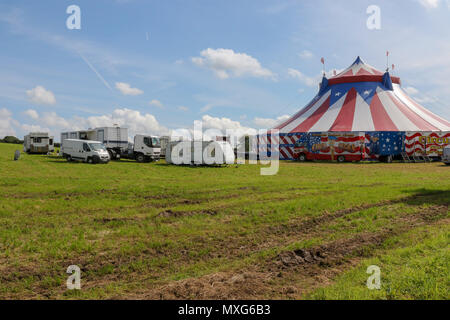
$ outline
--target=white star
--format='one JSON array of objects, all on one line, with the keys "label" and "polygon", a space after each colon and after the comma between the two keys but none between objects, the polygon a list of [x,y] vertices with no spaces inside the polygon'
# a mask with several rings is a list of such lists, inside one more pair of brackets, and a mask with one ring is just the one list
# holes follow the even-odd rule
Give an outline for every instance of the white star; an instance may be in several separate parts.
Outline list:
[{"label": "white star", "polygon": [[386,142],[388,142],[389,144],[390,140],[389,137],[388,139],[387,137]]},{"label": "white star", "polygon": [[338,96],[338,98],[341,94],[341,92],[336,92],[335,96]]},{"label": "white star", "polygon": [[365,92],[364,90],[364,95],[369,95],[371,91],[372,90],[366,90]]}]

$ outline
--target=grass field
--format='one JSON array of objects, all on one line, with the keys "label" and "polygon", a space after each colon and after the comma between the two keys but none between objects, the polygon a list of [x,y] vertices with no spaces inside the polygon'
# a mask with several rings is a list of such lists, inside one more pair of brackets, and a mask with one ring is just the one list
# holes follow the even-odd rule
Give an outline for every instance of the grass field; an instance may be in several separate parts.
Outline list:
[{"label": "grass field", "polygon": [[[440,163],[424,164],[366,164],[300,163],[282,162],[277,176],[261,176],[257,164],[222,167],[180,167],[167,165],[163,162],[142,164],[130,161],[112,162],[106,165],[92,165],[81,163],[69,163],[57,157],[22,154],[20,161],[11,160],[17,145],[0,144],[0,299],[7,299],[79,299],[106,298],[129,299],[223,299],[450,299],[449,209],[450,197],[450,168]],[[81,290],[66,290],[67,267],[74,264],[81,268]],[[366,286],[368,265],[378,265],[381,270],[381,290],[369,290]]]}]

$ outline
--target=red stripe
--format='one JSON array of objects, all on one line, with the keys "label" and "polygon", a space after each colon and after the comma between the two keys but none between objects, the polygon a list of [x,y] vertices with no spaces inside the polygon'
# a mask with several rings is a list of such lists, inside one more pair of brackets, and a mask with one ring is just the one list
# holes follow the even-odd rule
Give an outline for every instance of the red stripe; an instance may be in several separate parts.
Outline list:
[{"label": "red stripe", "polygon": [[351,131],[354,117],[356,101],[357,92],[355,88],[352,88],[347,94],[345,101],[339,113],[330,130],[331,131]]},{"label": "red stripe", "polygon": [[292,150],[291,151],[291,147],[287,147],[286,149],[290,155],[292,159],[293,157],[294,159],[294,154]]},{"label": "red stripe", "polygon": [[375,93],[371,101],[370,110],[372,117],[374,125],[375,131],[398,131],[398,129],[390,118],[379,98],[377,93]]},{"label": "red stripe", "polygon": [[421,130],[428,131],[439,131],[439,129],[430,124],[419,116],[419,115],[414,112],[396,97],[393,93],[389,92],[388,94],[389,98],[393,101],[400,111],[415,125]]},{"label": "red stripe", "polygon": [[291,131],[296,132],[308,132],[320,119],[325,113],[328,110],[331,98],[331,94],[326,101],[310,116],[298,126],[294,129]]},{"label": "red stripe", "polygon": [[282,149],[280,149],[280,152],[283,156],[283,158],[288,159],[289,158],[286,154]]},{"label": "red stripe", "polygon": [[406,93],[402,91],[403,94],[407,99],[409,101],[415,106],[426,114],[442,124],[450,127],[450,122],[446,121],[446,120],[439,117],[428,110],[422,106],[417,103],[409,97]]}]

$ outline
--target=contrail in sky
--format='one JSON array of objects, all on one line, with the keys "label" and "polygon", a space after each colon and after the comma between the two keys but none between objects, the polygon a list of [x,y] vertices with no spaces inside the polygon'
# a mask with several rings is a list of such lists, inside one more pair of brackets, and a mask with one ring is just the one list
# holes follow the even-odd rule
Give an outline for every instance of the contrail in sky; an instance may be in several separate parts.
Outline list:
[{"label": "contrail in sky", "polygon": [[104,84],[107,88],[113,92],[113,90],[106,80],[102,77],[102,76],[92,65],[80,52],[79,54],[80,56],[89,67],[97,76]]}]

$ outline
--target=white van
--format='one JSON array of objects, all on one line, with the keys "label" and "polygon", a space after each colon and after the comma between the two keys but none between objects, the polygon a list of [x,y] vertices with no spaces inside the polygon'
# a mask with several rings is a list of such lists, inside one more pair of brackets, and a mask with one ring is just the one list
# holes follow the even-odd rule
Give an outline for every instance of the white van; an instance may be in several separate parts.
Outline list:
[{"label": "white van", "polygon": [[450,165],[450,145],[449,145],[445,147],[444,146],[442,160],[446,165]]},{"label": "white van", "polygon": [[67,161],[83,161],[89,163],[107,163],[111,160],[108,152],[105,146],[101,142],[97,141],[84,140],[74,139],[65,139],[63,144],[61,146],[61,153],[63,157],[67,159]]}]

